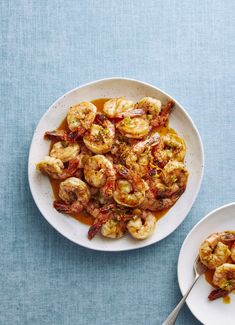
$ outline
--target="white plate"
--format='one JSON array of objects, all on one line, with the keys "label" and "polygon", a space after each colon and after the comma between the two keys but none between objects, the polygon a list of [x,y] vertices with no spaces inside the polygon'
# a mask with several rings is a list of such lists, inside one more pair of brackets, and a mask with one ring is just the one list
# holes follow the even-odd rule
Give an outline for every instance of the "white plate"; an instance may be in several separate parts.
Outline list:
[{"label": "white plate", "polygon": [[[198,253],[198,250],[201,243],[211,233],[235,229],[235,202],[221,207],[211,212],[202,219],[191,231],[186,238],[183,244],[179,255],[178,266],[178,280],[182,295],[186,292],[193,280],[193,263]],[[205,280],[203,275],[198,281],[187,299],[187,304],[190,309],[196,318],[204,324],[209,325],[235,324],[235,295],[230,294],[231,300],[231,304],[224,304],[221,298],[212,302],[207,299],[208,295],[213,289]]]},{"label": "white plate", "polygon": [[[190,210],[196,198],[200,187],[203,174],[203,168],[204,160],[202,143],[198,132],[192,120],[180,104],[167,94],[155,87],[140,81],[122,78],[110,78],[96,81],[72,90],[57,100],[45,113],[38,124],[33,137],[29,155],[28,168],[28,174],[31,191],[36,204],[43,215],[52,226],[59,232],[72,241],[78,244],[92,249],[106,251],[121,251],[139,248],[152,244],[164,238],[176,229],[185,218]],[[98,235],[91,242],[87,238],[88,227],[72,218],[59,213],[53,208],[53,196],[51,187],[48,178],[44,176],[35,170],[35,164],[48,154],[49,146],[49,141],[45,141],[43,137],[45,131],[56,129],[65,116],[70,106],[84,100],[92,100],[98,98],[105,98],[123,96],[136,101],[145,96],[150,96],[158,98],[162,100],[163,104],[172,99],[176,102],[175,107],[170,118],[170,125],[185,139],[187,147],[186,164],[190,174],[186,191],[179,200],[159,222],[155,232],[151,238],[143,241],[138,241],[134,240],[129,236],[116,240],[106,239]]]}]

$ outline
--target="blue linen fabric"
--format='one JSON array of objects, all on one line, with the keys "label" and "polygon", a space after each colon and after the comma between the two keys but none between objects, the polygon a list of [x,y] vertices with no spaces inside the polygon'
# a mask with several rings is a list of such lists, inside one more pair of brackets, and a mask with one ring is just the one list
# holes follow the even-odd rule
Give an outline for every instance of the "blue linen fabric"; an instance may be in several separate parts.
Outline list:
[{"label": "blue linen fabric", "polygon": [[[0,302],[0,324],[26,324],[131,325],[160,325],[181,297],[177,281],[176,269],[179,250],[187,233],[210,210],[234,200],[235,187],[234,160],[235,137],[234,132],[235,113],[234,104],[235,84],[234,80],[235,20],[235,1],[139,0],[101,1],[49,1],[41,0],[7,1],[1,0],[1,108],[0,129],[1,151],[0,214]],[[27,164],[28,152],[33,132],[41,116],[52,102],[68,90],[87,82],[108,76],[123,76],[139,79],[153,84],[165,90],[182,103],[194,120],[201,134],[204,144],[206,161],[204,178],[199,196],[187,218],[176,231],[160,243],[135,251],[114,254],[91,251],[73,244],[56,232],[42,217],[34,203],[29,190],[27,178]],[[194,325],[200,324],[185,305],[176,324]]]}]

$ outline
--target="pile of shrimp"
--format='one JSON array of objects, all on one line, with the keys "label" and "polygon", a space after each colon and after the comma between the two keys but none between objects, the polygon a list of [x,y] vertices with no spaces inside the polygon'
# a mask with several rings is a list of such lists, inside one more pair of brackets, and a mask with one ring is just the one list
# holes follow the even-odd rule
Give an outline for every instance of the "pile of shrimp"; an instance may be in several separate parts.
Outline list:
[{"label": "pile of shrimp", "polygon": [[220,297],[226,296],[230,292],[235,289],[235,231],[225,231],[218,233],[214,233],[210,235],[207,239],[203,241],[199,249],[199,255],[202,263],[209,269],[214,271],[212,283],[217,288],[211,292],[208,296],[209,300],[214,300]]},{"label": "pile of shrimp", "polygon": [[53,179],[60,179],[59,200],[54,200],[54,208],[61,213],[73,215],[85,212],[89,214],[95,219],[88,232],[88,238],[92,239],[99,231],[105,237],[120,238],[128,231],[133,238],[141,240],[147,238],[154,232],[157,220],[153,212],[170,208],[179,198],[185,190],[188,176],[188,172],[183,162],[186,151],[185,141],[173,132],[160,136],[158,129],[168,124],[169,116],[174,105],[174,101],[169,101],[164,107],[159,99],[144,97],[136,103],[124,98],[114,98],[107,100],[104,104],[102,112],[98,112],[96,106],[91,102],[82,102],[69,108],[67,115],[68,130],[53,130],[45,133],[45,138],[55,142],[47,156],[37,164],[37,170]]}]

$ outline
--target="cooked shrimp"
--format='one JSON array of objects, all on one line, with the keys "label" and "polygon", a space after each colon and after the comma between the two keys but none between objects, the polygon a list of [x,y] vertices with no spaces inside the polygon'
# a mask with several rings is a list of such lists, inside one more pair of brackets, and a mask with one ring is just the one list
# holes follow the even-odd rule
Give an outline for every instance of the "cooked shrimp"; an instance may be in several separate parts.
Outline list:
[{"label": "cooked shrimp", "polygon": [[127,169],[126,167],[120,165],[118,166],[117,167],[118,172],[124,179],[120,179],[116,181],[116,189],[113,194],[113,197],[116,202],[122,205],[131,207],[135,207],[141,204],[143,201],[145,197],[145,192],[147,191],[148,187],[145,181],[138,175],[132,171]]},{"label": "cooked shrimp", "polygon": [[91,150],[93,152],[97,154],[101,154],[106,153],[110,151],[113,144],[115,134],[115,130],[114,125],[102,114],[96,115],[96,119],[94,124],[92,124],[91,129],[87,132],[83,138],[83,140],[87,148]]},{"label": "cooked shrimp", "polygon": [[76,143],[68,144],[70,143],[59,141],[61,142],[56,142],[53,146],[50,152],[50,156],[61,160],[63,163],[68,161],[74,158],[79,154],[80,148],[78,144]]},{"label": "cooked shrimp", "polygon": [[62,212],[69,214],[79,213],[88,203],[90,199],[90,192],[88,187],[87,184],[78,178],[74,177],[69,177],[71,178],[68,178],[64,181],[60,183],[59,196],[60,197],[62,201],[58,200],[54,201],[54,207],[55,207],[57,211]]},{"label": "cooked shrimp", "polygon": [[177,135],[175,134],[167,134],[169,135],[162,136],[160,140],[158,145],[155,146],[153,151],[153,155],[159,165],[163,166],[170,160],[172,160],[183,161],[186,153],[186,148],[185,141]]},{"label": "cooked shrimp", "polygon": [[219,266],[226,262],[231,254],[230,250],[228,246],[222,242],[222,237],[223,233],[213,233],[213,234],[209,236],[206,240],[203,241],[199,249],[199,255],[202,263],[208,267],[210,269],[214,269]]},{"label": "cooked shrimp", "polygon": [[149,123],[148,119],[147,119],[143,117],[132,117],[134,118],[129,117],[125,117],[124,119],[117,123],[116,127],[120,132],[123,135],[128,138],[140,139],[147,135],[149,133],[150,129]]},{"label": "cooked shrimp", "polygon": [[146,210],[154,211],[154,212],[163,210],[168,209],[173,206],[183,193],[185,189],[186,188],[182,188],[169,197],[165,198],[160,198],[148,197],[148,195],[146,195],[146,197],[142,203],[139,207],[140,208]]},{"label": "cooked shrimp", "polygon": [[123,237],[126,231],[125,227],[123,227],[123,225],[120,221],[112,219],[111,219],[102,225],[101,229],[101,233],[104,237],[113,238],[119,238]]},{"label": "cooked shrimp", "polygon": [[61,141],[69,141],[69,133],[67,131],[63,130],[52,130],[54,131],[49,131],[45,132],[44,137],[44,138],[48,140]]},{"label": "cooked shrimp", "polygon": [[88,239],[90,240],[98,233],[102,226],[104,224],[110,219],[112,218],[113,213],[112,209],[113,210],[115,206],[114,204],[107,205],[100,208],[95,204],[91,202],[86,208],[87,212],[91,214],[95,219],[94,223],[93,224],[90,228],[88,232]]},{"label": "cooked shrimp", "polygon": [[216,266],[215,272],[213,278],[213,284],[224,290],[229,291],[233,291],[231,290],[235,289],[235,264],[225,263],[221,265],[217,267]]},{"label": "cooked shrimp", "polygon": [[187,180],[188,176],[188,172],[185,166],[182,162],[174,161],[169,161],[165,166],[162,171],[161,174],[161,178],[163,181],[168,187],[168,188],[177,184],[179,188],[183,188],[186,187]]},{"label": "cooked shrimp", "polygon": [[154,116],[158,116],[161,110],[161,101],[157,99],[150,97],[144,97],[136,103],[135,108],[137,109],[141,109],[145,111],[146,113],[151,114],[154,118]]},{"label": "cooked shrimp", "polygon": [[154,215],[151,212],[147,211],[142,211],[142,215],[140,217],[139,215],[135,216],[127,223],[127,227],[128,231],[135,239],[142,240],[147,238],[152,235],[155,229],[156,223],[156,219]]},{"label": "cooked shrimp", "polygon": [[105,102],[103,109],[104,113],[110,118],[121,117],[122,114],[133,109],[134,105],[134,103],[130,100],[128,100],[122,97],[118,98],[113,98]]},{"label": "cooked shrimp", "polygon": [[141,177],[148,173],[150,160],[152,156],[150,151],[152,146],[159,142],[160,137],[158,133],[155,133],[147,139],[139,142],[130,148],[127,152],[126,158],[125,162],[127,167],[131,169],[140,175]]},{"label": "cooked shrimp", "polygon": [[44,174],[45,174],[54,179],[65,179],[70,176],[74,175],[78,168],[78,163],[76,159],[73,159],[69,161],[69,166],[65,170],[63,162],[59,159],[53,157],[47,156],[41,162],[37,163],[36,168]]},{"label": "cooked shrimp", "polygon": [[166,125],[167,122],[172,109],[175,103],[173,101],[169,101],[164,108],[161,109],[161,111],[158,116],[157,116],[151,120],[151,124],[153,127],[157,127],[161,126]]},{"label": "cooked shrimp", "polygon": [[73,132],[81,130],[89,130],[91,127],[96,115],[97,109],[95,105],[90,102],[85,101],[78,104],[71,107],[70,107],[69,111],[67,115],[67,120],[69,129]]},{"label": "cooked shrimp", "polygon": [[115,170],[112,164],[105,156],[101,155],[96,155],[91,157],[87,160],[87,161],[84,168],[84,175],[87,182],[91,185],[95,187],[102,188],[102,193],[110,197],[113,193],[115,185],[116,175]]},{"label": "cooked shrimp", "polygon": [[167,185],[163,183],[162,179],[160,178],[161,174],[156,174],[150,178],[146,180],[147,184],[148,184],[150,193],[148,193],[147,197],[154,198],[168,198],[172,196],[173,194],[178,192],[180,188],[178,184],[176,183],[170,186],[167,186]]}]

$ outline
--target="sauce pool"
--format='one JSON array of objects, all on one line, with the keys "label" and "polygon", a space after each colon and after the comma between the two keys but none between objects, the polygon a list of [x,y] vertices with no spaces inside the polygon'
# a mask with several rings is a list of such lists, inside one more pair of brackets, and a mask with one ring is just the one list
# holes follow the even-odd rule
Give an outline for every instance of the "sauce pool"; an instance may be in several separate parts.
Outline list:
[{"label": "sauce pool", "polygon": [[[94,218],[85,211],[83,211],[78,214],[70,215],[79,221],[83,223],[88,225],[92,225],[94,221]],[[63,181],[49,178],[52,188],[54,196],[54,199],[60,199],[59,196],[59,189],[60,183]],[[101,99],[97,99],[90,101],[97,107],[97,111],[102,113],[103,111],[103,106],[105,102],[109,100],[109,98],[99,98]],[[166,133],[170,133],[177,134],[175,130],[167,126],[168,127],[159,127],[157,131],[161,135],[165,135]],[[67,119],[65,118],[58,127],[57,130],[62,130],[69,131],[68,125],[67,123]],[[161,219],[167,212],[170,209],[165,209],[161,211],[159,211],[154,213],[157,220]],[[57,141],[51,141],[50,149],[50,151],[53,146]]]}]

